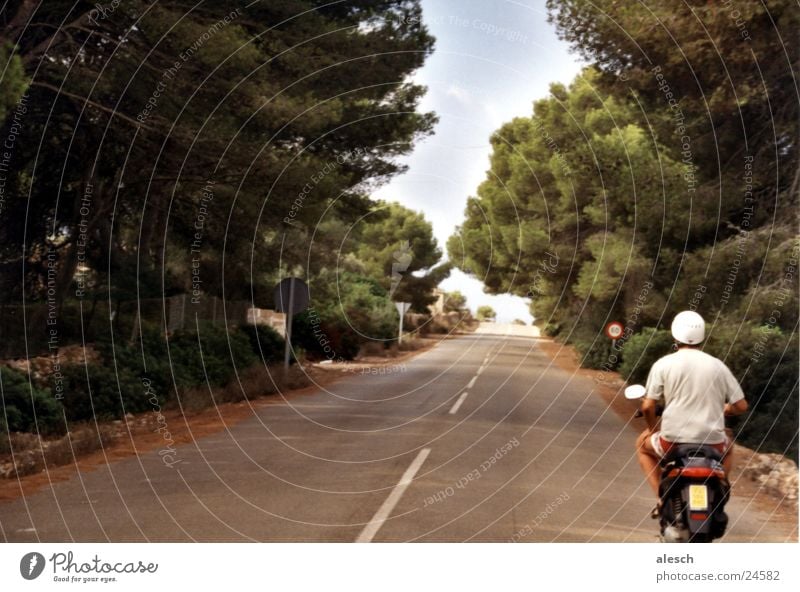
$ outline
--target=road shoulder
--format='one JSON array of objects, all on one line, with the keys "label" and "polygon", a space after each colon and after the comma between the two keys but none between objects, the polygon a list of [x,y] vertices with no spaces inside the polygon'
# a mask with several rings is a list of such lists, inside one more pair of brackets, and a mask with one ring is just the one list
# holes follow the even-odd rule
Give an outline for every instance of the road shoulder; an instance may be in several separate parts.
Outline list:
[{"label": "road shoulder", "polygon": [[[734,495],[748,507],[753,507],[768,516],[770,529],[779,533],[788,542],[798,542],[798,522],[797,505],[783,497],[771,493],[760,484],[745,476],[746,470],[752,463],[756,452],[737,444],[735,448],[736,461],[731,477]],[[592,380],[595,384],[595,391],[623,421],[631,423],[634,429],[631,434],[631,450],[633,455],[633,446],[636,433],[645,427],[642,419],[632,419],[639,403],[625,399],[623,392],[626,383],[618,373],[584,368],[580,367],[580,357],[577,351],[572,347],[548,338],[539,338],[538,345],[542,352],[549,357],[556,366],[562,370]]]},{"label": "road shoulder", "polygon": [[79,472],[91,472],[109,463],[154,451],[164,446],[165,434],[158,427],[169,426],[170,445],[183,445],[230,428],[255,416],[260,408],[307,395],[356,373],[378,373],[394,366],[404,364],[435,347],[444,340],[454,336],[449,334],[426,338],[422,346],[410,351],[404,351],[394,357],[369,356],[352,362],[331,364],[307,363],[302,366],[302,372],[307,378],[305,386],[237,402],[222,403],[194,411],[171,409],[161,411],[162,417],[157,419],[152,412],[130,415],[123,420],[99,424],[105,430],[114,430],[109,442],[88,453],[76,452],[77,446],[69,445],[67,452],[70,456],[68,462],[56,465],[44,463],[45,468],[34,473],[0,479],[0,503],[28,496],[56,483],[71,479]]}]

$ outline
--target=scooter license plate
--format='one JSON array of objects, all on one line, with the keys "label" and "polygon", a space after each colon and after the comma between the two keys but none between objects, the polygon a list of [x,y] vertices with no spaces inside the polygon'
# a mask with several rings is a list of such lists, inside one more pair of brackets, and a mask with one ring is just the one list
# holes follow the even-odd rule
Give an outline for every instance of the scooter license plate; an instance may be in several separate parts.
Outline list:
[{"label": "scooter license plate", "polygon": [[689,506],[690,510],[708,510],[708,490],[706,485],[697,485],[693,484],[689,486]]}]

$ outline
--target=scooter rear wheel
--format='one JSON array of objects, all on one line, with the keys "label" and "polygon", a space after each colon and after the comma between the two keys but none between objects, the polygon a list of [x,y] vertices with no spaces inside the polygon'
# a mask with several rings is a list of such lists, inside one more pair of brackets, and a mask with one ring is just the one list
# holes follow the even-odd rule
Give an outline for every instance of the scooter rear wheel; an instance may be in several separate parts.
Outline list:
[{"label": "scooter rear wheel", "polygon": [[692,543],[711,543],[713,539],[712,539],[710,534],[706,533],[696,533],[690,537],[689,542]]}]

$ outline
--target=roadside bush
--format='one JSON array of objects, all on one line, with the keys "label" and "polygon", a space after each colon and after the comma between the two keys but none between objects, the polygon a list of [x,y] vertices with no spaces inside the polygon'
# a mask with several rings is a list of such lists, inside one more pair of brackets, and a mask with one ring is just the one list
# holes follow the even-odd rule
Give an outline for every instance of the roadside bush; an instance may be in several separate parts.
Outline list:
[{"label": "roadside bush", "polygon": [[625,343],[622,348],[622,362],[619,367],[619,371],[623,378],[630,383],[645,383],[651,367],[658,359],[671,353],[673,341],[670,331],[646,327],[641,332],[633,334]]},{"label": "roadside bush", "polygon": [[169,353],[176,382],[180,388],[206,384],[206,378],[212,386],[224,386],[234,377],[235,368],[244,369],[256,363],[258,359],[251,345],[250,339],[243,331],[236,329],[227,331],[223,328],[209,324],[201,325],[199,333],[185,332],[176,333],[169,341]]},{"label": "roadside bush", "polygon": [[446,334],[450,333],[451,329],[447,326],[437,321],[432,321],[430,328],[430,334]]},{"label": "roadside bush", "polygon": [[305,313],[295,318],[292,337],[293,346],[300,347],[304,350],[314,359],[320,360],[329,359],[335,360],[340,359],[351,360],[358,355],[362,343],[369,340],[360,337],[344,320],[337,319],[327,320],[321,319],[313,313]]},{"label": "roadside bush", "polygon": [[554,323],[550,322],[545,324],[541,329],[543,335],[549,337],[554,337],[558,336],[561,332],[562,327],[560,323]]},{"label": "roadside bush", "polygon": [[65,379],[64,405],[67,417],[70,421],[107,420],[120,418],[126,413],[136,413],[151,409],[152,405],[148,400],[151,396],[142,380],[141,376],[125,365],[110,361],[102,364],[77,365],[66,367],[64,371]]},{"label": "roadside bush", "polygon": [[269,326],[261,325],[248,325],[240,329],[248,338],[252,350],[257,357],[262,357],[265,362],[269,363],[281,361],[283,359],[285,344],[285,340],[276,330]]},{"label": "roadside bush", "polygon": [[0,415],[0,438],[5,441],[9,432],[26,432],[37,433],[41,435],[59,435],[66,433],[66,428],[63,418],[63,408],[61,403],[53,397],[51,393],[30,383],[26,374],[7,367],[0,367],[0,383],[3,409]]},{"label": "roadside bush", "polygon": [[[110,339],[98,342],[97,348],[103,359],[103,365],[90,365],[88,382],[83,366],[68,369],[68,392],[65,396],[70,420],[89,419],[95,416],[101,419],[116,418],[127,412],[135,413],[153,408],[152,396],[156,397],[160,406],[173,399],[176,387],[180,391],[197,387],[206,387],[206,378],[213,387],[225,386],[233,379],[235,368],[242,370],[255,364],[258,360],[246,331],[237,329],[227,330],[210,324],[200,324],[200,333],[182,331],[176,333],[167,340],[156,326],[143,326],[141,344],[138,339],[132,343],[119,339],[112,345]],[[149,380],[149,389],[145,385],[145,379]]]},{"label": "roadside bush", "polygon": [[777,452],[798,460],[797,426],[798,422],[798,401],[797,378],[800,367],[797,360],[800,354],[796,332],[786,334],[776,327],[756,325],[752,323],[717,323],[706,344],[706,351],[723,360],[741,383],[750,407],[746,415],[733,420],[738,440],[744,444],[764,452]]},{"label": "roadside bush", "polygon": [[141,334],[141,342],[137,331],[135,339],[131,342],[119,335],[115,335],[113,346],[109,335],[105,335],[95,343],[95,348],[102,357],[104,365],[111,367],[115,366],[123,372],[128,372],[138,376],[141,384],[141,380],[147,378],[151,383],[151,391],[155,393],[161,405],[169,398],[168,394],[173,390],[169,359],[164,335],[156,324],[143,324]]},{"label": "roadside bush", "polygon": [[613,350],[612,341],[603,335],[596,335],[592,334],[584,335],[580,334],[572,339],[571,343],[579,353],[581,357],[581,365],[586,368],[615,370],[619,362],[619,354]]}]

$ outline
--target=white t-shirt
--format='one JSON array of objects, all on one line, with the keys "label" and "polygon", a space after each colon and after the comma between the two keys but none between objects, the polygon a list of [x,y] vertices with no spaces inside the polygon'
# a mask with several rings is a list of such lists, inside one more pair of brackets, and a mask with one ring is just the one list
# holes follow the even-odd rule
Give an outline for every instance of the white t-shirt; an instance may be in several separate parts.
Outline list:
[{"label": "white t-shirt", "polygon": [[682,348],[676,352],[661,358],[651,367],[646,386],[646,398],[663,401],[664,409],[661,421],[661,436],[669,442],[718,444],[725,441],[724,409],[725,403],[734,403],[744,398],[741,387],[727,366],[720,360],[698,349]]}]

